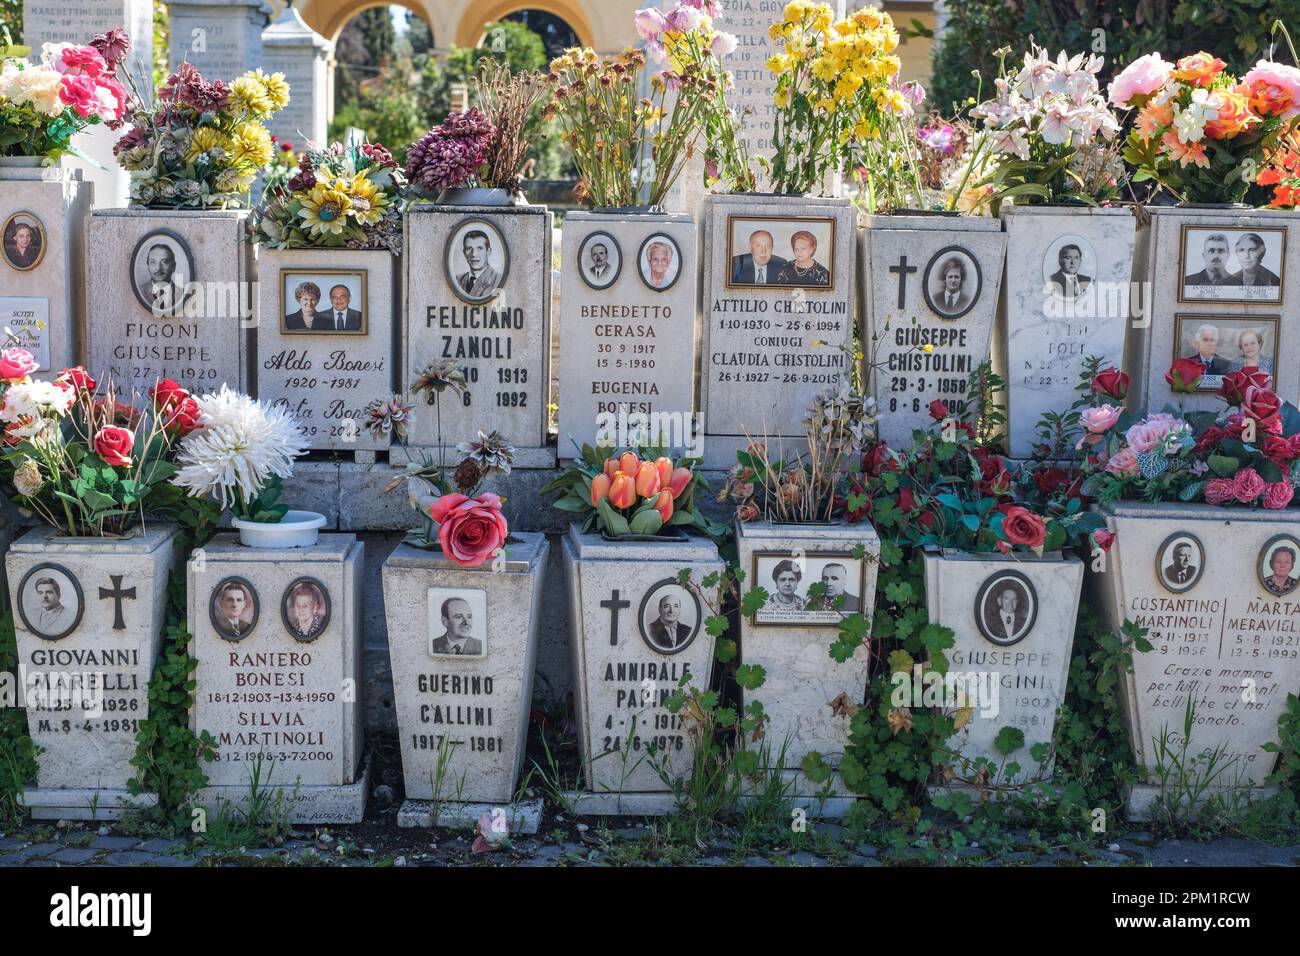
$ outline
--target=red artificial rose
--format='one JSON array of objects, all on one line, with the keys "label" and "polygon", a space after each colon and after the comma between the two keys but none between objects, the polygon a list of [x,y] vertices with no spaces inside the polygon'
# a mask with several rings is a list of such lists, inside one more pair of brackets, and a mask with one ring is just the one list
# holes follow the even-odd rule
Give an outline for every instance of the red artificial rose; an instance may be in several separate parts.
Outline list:
[{"label": "red artificial rose", "polygon": [[1265,491],[1266,483],[1254,468],[1241,468],[1233,475],[1233,494],[1240,503],[1251,504]]},{"label": "red artificial rose", "polygon": [[1247,390],[1250,386],[1267,389],[1271,388],[1272,380],[1271,376],[1257,367],[1250,367],[1225,374],[1217,394],[1231,407],[1244,403]]},{"label": "red artificial rose", "polygon": [[941,421],[948,417],[950,413],[948,405],[940,400],[934,400],[929,404],[928,409],[930,416],[937,421]]},{"label": "red artificial rose", "polygon": [[917,505],[912,491],[910,487],[902,487],[899,491],[898,504],[900,509],[906,514],[910,514],[916,510]]},{"label": "red artificial rose", "polygon": [[1185,394],[1191,394],[1195,392],[1204,374],[1205,366],[1200,362],[1191,358],[1180,358],[1175,360],[1165,377],[1166,381],[1176,393]]},{"label": "red artificial rose", "polygon": [[1264,499],[1263,503],[1265,508],[1272,509],[1280,509],[1286,507],[1293,498],[1294,490],[1289,481],[1281,481],[1274,483],[1270,483],[1265,486]]},{"label": "red artificial rose", "polygon": [[1271,391],[1254,386],[1248,386],[1240,404],[1244,414],[1254,419],[1261,425],[1268,425],[1278,416],[1281,408],[1281,402],[1277,395]]},{"label": "red artificial rose", "polygon": [[59,384],[66,384],[77,390],[93,392],[98,384],[83,367],[77,366],[62,370],[54,381]]},{"label": "red artificial rose", "polygon": [[183,398],[160,407],[159,411],[164,429],[175,430],[179,436],[185,436],[199,426],[201,412],[197,401],[188,395]]},{"label": "red artificial rose", "polygon": [[1046,533],[1045,524],[1041,518],[1022,506],[1012,506],[1006,510],[1001,532],[1010,544],[1032,547],[1041,547],[1045,541]]},{"label": "red artificial rose", "polygon": [[110,466],[128,467],[132,464],[130,456],[135,440],[135,434],[131,430],[113,425],[105,425],[95,436],[93,444],[95,452]]},{"label": "red artificial rose", "polygon": [[438,536],[444,555],[456,563],[468,567],[480,566],[495,554],[505,543],[508,533],[507,522],[501,510],[501,499],[494,493],[485,493],[476,498],[454,493],[439,497],[429,508],[429,515],[438,526]]},{"label": "red artificial rose", "polygon": [[1292,441],[1280,436],[1266,433],[1256,442],[1262,454],[1271,461],[1280,466],[1286,465],[1292,457]]},{"label": "red artificial rose", "polygon": [[1211,425],[1202,434],[1195,445],[1194,452],[1197,457],[1205,457],[1226,435],[1224,429],[1216,425]]},{"label": "red artificial rose", "polygon": [[983,448],[976,448],[972,453],[980,467],[982,479],[979,484],[980,493],[986,495],[1001,496],[1010,492],[1011,482],[1010,476],[1006,472],[1003,460],[998,456],[994,455]]},{"label": "red artificial rose", "polygon": [[1108,553],[1114,541],[1115,537],[1114,533],[1104,529],[1099,529],[1093,532],[1092,537],[1095,545],[1104,553]]},{"label": "red artificial rose", "polygon": [[1130,376],[1116,368],[1110,367],[1099,372],[1093,377],[1091,386],[1094,393],[1120,401],[1125,399],[1130,382]]},{"label": "red artificial rose", "polygon": [[926,511],[918,516],[917,520],[922,529],[928,531],[933,528],[937,520],[935,514],[930,511]]},{"label": "red artificial rose", "polygon": [[1034,471],[1032,477],[1040,493],[1044,495],[1050,495],[1069,484],[1070,478],[1069,473],[1057,466],[1052,466],[1047,468],[1041,468]]},{"label": "red artificial rose", "polygon": [[883,471],[897,471],[901,468],[897,457],[884,441],[880,441],[864,453],[862,471],[869,476],[878,477]]},{"label": "red artificial rose", "polygon": [[189,392],[172,379],[164,379],[157,382],[151,390],[150,394],[155,404],[160,407],[179,401],[189,396]]}]

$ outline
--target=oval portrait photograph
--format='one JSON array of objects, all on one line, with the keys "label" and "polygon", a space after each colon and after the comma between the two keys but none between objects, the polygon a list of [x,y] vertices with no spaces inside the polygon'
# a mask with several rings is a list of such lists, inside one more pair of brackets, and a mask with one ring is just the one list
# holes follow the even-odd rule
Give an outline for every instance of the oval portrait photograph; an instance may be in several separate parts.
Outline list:
[{"label": "oval portrait photograph", "polygon": [[1009,646],[1023,640],[1033,628],[1037,612],[1037,595],[1030,580],[1020,572],[1007,570],[992,574],[980,588],[975,602],[974,615],[979,630],[986,639],[1001,646]]},{"label": "oval portrait photograph", "polygon": [[931,310],[943,319],[952,320],[960,318],[970,311],[978,301],[982,290],[982,274],[978,262],[968,250],[959,246],[949,246],[940,250],[930,259],[923,277],[923,289],[926,302]]},{"label": "oval portrait photograph", "polygon": [[28,570],[19,585],[17,599],[19,613],[26,628],[38,637],[50,641],[58,640],[70,634],[79,625],[84,609],[83,596],[79,582],[68,568],[52,563],[42,563]]},{"label": "oval portrait photograph", "polygon": [[583,239],[578,252],[578,268],[584,282],[595,291],[609,288],[617,280],[622,268],[622,251],[614,237],[606,232],[601,231],[592,233]]},{"label": "oval portrait photograph", "polygon": [[653,291],[660,292],[668,290],[676,283],[681,271],[681,252],[675,240],[669,235],[662,233],[654,233],[645,239],[641,247],[638,259],[639,274],[644,284]]},{"label": "oval portrait photograph", "polygon": [[1261,549],[1257,570],[1260,582],[1267,592],[1276,596],[1283,596],[1291,594],[1300,582],[1296,572],[1297,556],[1300,552],[1300,541],[1291,535],[1279,534],[1269,539]]},{"label": "oval portrait photograph", "polygon": [[1162,586],[1172,593],[1183,593],[1194,587],[1200,579],[1204,569],[1205,553],[1201,542],[1193,535],[1183,532],[1176,532],[1165,539],[1158,550],[1156,557],[1156,575]]},{"label": "oval portrait photograph", "polygon": [[242,577],[232,576],[223,579],[214,587],[209,599],[209,613],[211,624],[221,638],[228,641],[237,642],[248,636],[256,626],[260,611],[258,595],[250,582]]},{"label": "oval portrait photograph", "polygon": [[39,218],[30,212],[18,211],[9,216],[0,229],[0,238],[3,242],[3,256],[8,266],[19,271],[29,271],[39,265],[45,254],[47,240],[45,230]]},{"label": "oval portrait photograph", "polygon": [[694,593],[677,583],[676,578],[666,578],[653,585],[643,596],[638,613],[638,623],[643,640],[651,649],[663,654],[675,654],[689,647],[699,633],[703,618],[700,602]]},{"label": "oval portrait photograph", "polygon": [[331,613],[331,604],[327,588],[319,581],[310,577],[299,577],[286,588],[282,601],[282,619],[287,630],[295,640],[305,643],[316,640],[328,625]]},{"label": "oval portrait photograph", "polygon": [[483,219],[473,218],[461,221],[449,233],[444,252],[444,267],[447,279],[458,297],[469,304],[480,304],[490,300],[496,296],[507,278],[510,266],[510,251],[503,236],[495,224]]},{"label": "oval portrait photograph", "polygon": [[133,251],[129,264],[129,276],[135,296],[144,308],[159,317],[173,317],[180,314],[186,302],[188,284],[196,280],[193,254],[183,239],[173,231],[166,229],[155,229],[141,238]]}]

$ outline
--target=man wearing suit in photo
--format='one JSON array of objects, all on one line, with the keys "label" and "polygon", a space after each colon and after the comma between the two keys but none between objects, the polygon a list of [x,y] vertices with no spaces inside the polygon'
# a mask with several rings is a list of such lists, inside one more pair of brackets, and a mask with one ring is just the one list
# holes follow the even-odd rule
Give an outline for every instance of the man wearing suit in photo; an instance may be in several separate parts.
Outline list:
[{"label": "man wearing suit in photo", "polygon": [[1232,277],[1228,271],[1229,243],[1227,235],[1223,233],[1213,233],[1205,237],[1202,252],[1204,268],[1198,272],[1186,275],[1184,279],[1184,286],[1228,285]]},{"label": "man wearing suit in photo", "polygon": [[1083,253],[1079,245],[1068,244],[1061,247],[1058,253],[1058,270],[1050,276],[1050,280],[1054,284],[1059,295],[1068,300],[1072,300],[1087,289],[1092,281],[1092,277],[1079,274],[1083,261]]},{"label": "man wearing suit in photo", "polygon": [[1007,642],[1015,640],[1022,632],[1027,619],[1027,608],[1021,607],[1021,597],[1019,588],[1013,584],[1006,584],[1000,588],[996,595],[994,607],[989,609],[985,619],[990,633],[996,640]]},{"label": "man wearing suit in photo", "polygon": [[489,259],[491,252],[490,238],[485,231],[475,229],[466,233],[462,245],[462,250],[468,269],[455,278],[465,295],[475,299],[485,299],[494,294],[500,285],[501,276],[490,264]]},{"label": "man wearing suit in photo", "polygon": [[1164,577],[1168,583],[1176,585],[1188,584],[1195,577],[1196,569],[1192,562],[1192,546],[1185,541],[1174,546],[1171,563],[1164,568]]},{"label": "man wearing suit in photo", "polygon": [[764,285],[772,283],[781,269],[787,264],[787,260],[773,254],[775,243],[772,234],[765,230],[757,230],[749,236],[749,253],[732,256],[732,283],[738,285]]},{"label": "man wearing suit in photo", "polygon": [[472,636],[473,626],[473,613],[468,602],[460,598],[449,598],[443,602],[440,612],[444,633],[432,641],[431,653],[435,654],[459,656],[481,656],[483,652],[482,642]]},{"label": "man wearing suit in photo", "polygon": [[658,600],[658,617],[649,624],[648,630],[650,642],[657,647],[667,651],[673,651],[685,646],[691,639],[692,628],[681,622],[682,599],[677,593],[667,592]]},{"label": "man wearing suit in photo", "polygon": [[1207,376],[1222,376],[1231,371],[1231,361],[1217,354],[1221,339],[1218,327],[1211,324],[1204,324],[1197,329],[1194,341],[1196,353],[1188,357],[1200,362],[1204,370],[1203,374]]},{"label": "man wearing suit in photo", "polygon": [[359,310],[351,308],[351,291],[346,285],[337,284],[330,288],[329,296],[331,307],[323,316],[325,322],[319,331],[332,332],[358,332],[362,330],[362,315]]},{"label": "man wearing suit in photo", "polygon": [[939,271],[939,287],[932,297],[938,309],[942,314],[953,315],[964,311],[971,305],[971,296],[963,291],[966,280],[966,265],[960,257],[953,256],[942,264]]}]

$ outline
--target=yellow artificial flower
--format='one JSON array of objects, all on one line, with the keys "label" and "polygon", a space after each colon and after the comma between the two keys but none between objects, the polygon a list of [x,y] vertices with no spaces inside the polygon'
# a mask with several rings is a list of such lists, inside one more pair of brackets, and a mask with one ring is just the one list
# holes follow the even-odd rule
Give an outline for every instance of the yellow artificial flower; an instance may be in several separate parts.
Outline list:
[{"label": "yellow artificial flower", "polygon": [[346,219],[351,207],[351,201],[346,193],[318,182],[300,201],[302,207],[298,213],[312,235],[341,234],[346,223]]},{"label": "yellow artificial flower", "polygon": [[230,151],[234,165],[246,169],[258,169],[270,163],[274,155],[274,149],[270,134],[264,126],[257,122],[245,122],[236,127],[231,136]]},{"label": "yellow artificial flower", "polygon": [[781,54],[775,54],[768,59],[766,66],[770,72],[779,75],[788,71],[789,66],[789,62],[787,57]]},{"label": "yellow artificial flower", "polygon": [[272,102],[263,83],[250,71],[232,82],[230,101],[236,111],[252,113],[256,117],[263,118],[274,112]]},{"label": "yellow artificial flower", "polygon": [[230,141],[223,133],[212,127],[202,126],[193,132],[187,154],[187,162],[193,162],[203,153],[215,148],[219,148],[228,151],[230,147]]},{"label": "yellow artificial flower", "polygon": [[350,214],[358,223],[365,225],[378,223],[382,218],[390,201],[380,187],[367,178],[368,171],[363,171],[353,178],[349,192]]},{"label": "yellow artificial flower", "polygon": [[290,87],[282,72],[277,72],[267,75],[260,70],[256,71],[262,78],[268,97],[271,101],[276,111],[283,110],[290,101]]},{"label": "yellow artificial flower", "polygon": [[774,102],[777,107],[784,109],[789,105],[790,97],[788,89],[783,88],[776,90],[774,97]]},{"label": "yellow artificial flower", "polygon": [[828,113],[833,112],[835,105],[835,101],[829,97],[822,97],[816,101],[817,107],[821,110]]}]

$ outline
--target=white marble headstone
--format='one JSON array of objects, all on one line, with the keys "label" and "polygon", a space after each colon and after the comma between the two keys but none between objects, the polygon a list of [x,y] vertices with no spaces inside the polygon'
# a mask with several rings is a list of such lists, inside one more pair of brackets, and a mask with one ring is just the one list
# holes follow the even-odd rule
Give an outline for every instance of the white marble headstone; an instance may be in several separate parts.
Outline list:
[{"label": "white marble headstone", "polygon": [[175,71],[183,61],[193,64],[208,81],[219,80],[228,83],[248,70],[262,65],[262,32],[268,25],[272,9],[268,0],[169,0],[169,68]]},{"label": "white marble headstone", "polygon": [[326,142],[329,111],[328,90],[328,62],[334,44],[310,29],[294,6],[286,6],[281,14],[262,34],[262,69],[268,73],[282,72],[290,87],[290,101],[284,109],[270,118],[266,126],[282,142],[292,142],[299,151],[306,146],[306,140],[322,145]]}]

